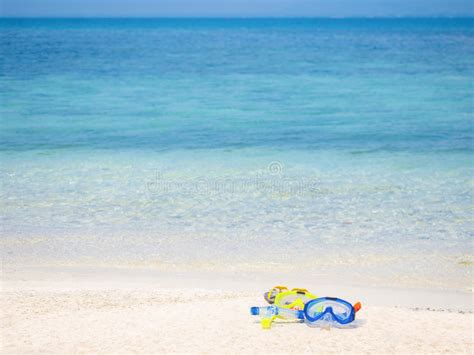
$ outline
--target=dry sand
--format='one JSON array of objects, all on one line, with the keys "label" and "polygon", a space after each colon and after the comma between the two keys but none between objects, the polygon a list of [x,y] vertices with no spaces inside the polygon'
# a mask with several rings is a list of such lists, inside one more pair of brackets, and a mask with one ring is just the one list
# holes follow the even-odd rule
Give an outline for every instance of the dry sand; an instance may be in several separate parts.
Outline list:
[{"label": "dry sand", "polygon": [[296,323],[284,324],[275,324],[271,330],[261,330],[258,319],[249,315],[249,306],[264,305],[261,295],[255,291],[216,290],[201,288],[163,288],[144,279],[128,282],[98,278],[89,281],[52,274],[48,279],[28,278],[18,275],[3,278],[2,289],[1,347],[3,354],[47,353],[171,353],[175,352],[198,353],[377,353],[428,353],[438,352],[473,353],[473,315],[471,310],[457,311],[419,309],[400,307],[379,306],[366,302],[358,315],[359,325],[352,329],[319,329]]}]

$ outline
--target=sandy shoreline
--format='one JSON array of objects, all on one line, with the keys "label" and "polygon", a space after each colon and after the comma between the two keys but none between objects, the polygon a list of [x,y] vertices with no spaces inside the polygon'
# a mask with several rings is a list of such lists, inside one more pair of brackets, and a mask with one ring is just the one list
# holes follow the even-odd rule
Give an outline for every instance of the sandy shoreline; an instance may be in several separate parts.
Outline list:
[{"label": "sandy shoreline", "polygon": [[[266,285],[248,284],[237,291],[234,283],[222,284],[222,288],[207,285],[203,280],[187,281],[174,276],[174,286],[170,279],[121,276],[115,279],[106,274],[84,279],[84,274],[42,272],[36,273],[18,272],[3,272],[2,291],[2,318],[1,327],[2,353],[10,354],[47,352],[54,353],[74,353],[149,352],[168,353],[177,352],[200,353],[303,353],[326,352],[415,353],[438,352],[469,353],[473,350],[473,309],[449,310],[456,300],[452,295],[445,296],[445,307],[428,310],[411,305],[379,305],[375,296],[371,299],[362,298],[363,308],[359,314],[360,323],[357,328],[324,330],[311,328],[303,324],[277,324],[269,331],[261,330],[258,320],[249,315],[249,306],[264,305],[260,292]],[[472,295],[465,293],[458,300],[472,301]]]}]

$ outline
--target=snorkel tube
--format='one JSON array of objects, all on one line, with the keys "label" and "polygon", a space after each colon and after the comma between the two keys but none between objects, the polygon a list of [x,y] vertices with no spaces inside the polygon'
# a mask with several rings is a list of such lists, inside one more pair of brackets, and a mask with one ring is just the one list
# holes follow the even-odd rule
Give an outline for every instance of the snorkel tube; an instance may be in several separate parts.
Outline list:
[{"label": "snorkel tube", "polygon": [[250,310],[251,315],[259,315],[261,318],[261,323],[262,329],[270,329],[273,321],[277,317],[285,319],[293,319],[303,321],[305,317],[304,316],[304,312],[300,310],[295,310],[276,306],[272,305],[273,306],[259,307],[251,307]]}]

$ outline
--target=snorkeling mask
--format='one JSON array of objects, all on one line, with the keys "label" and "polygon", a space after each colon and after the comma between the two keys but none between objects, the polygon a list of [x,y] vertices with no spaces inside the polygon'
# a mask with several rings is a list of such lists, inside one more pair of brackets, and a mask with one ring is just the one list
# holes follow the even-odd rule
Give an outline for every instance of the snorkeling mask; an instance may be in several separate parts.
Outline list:
[{"label": "snorkeling mask", "polygon": [[323,297],[321,298],[314,299],[306,303],[303,313],[306,320],[310,323],[314,323],[321,320],[328,321],[334,321],[342,325],[354,322],[356,313],[361,309],[361,303],[359,302],[353,305],[346,301],[338,298],[330,297]]},{"label": "snorkeling mask", "polygon": [[288,287],[284,286],[275,286],[269,291],[265,293],[264,294],[264,299],[270,304],[274,304],[277,296],[283,293],[287,294],[291,292],[295,292],[301,294],[309,294],[308,290],[303,288],[294,288],[290,291]]}]

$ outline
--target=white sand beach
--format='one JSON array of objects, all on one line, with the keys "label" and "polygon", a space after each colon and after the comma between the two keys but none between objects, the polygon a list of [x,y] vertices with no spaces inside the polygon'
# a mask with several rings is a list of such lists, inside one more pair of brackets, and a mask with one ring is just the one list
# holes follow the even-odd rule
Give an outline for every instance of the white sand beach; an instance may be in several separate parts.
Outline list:
[{"label": "white sand beach", "polygon": [[[359,300],[364,304],[353,329],[320,329],[297,323],[275,323],[271,330],[261,330],[258,319],[249,315],[249,306],[265,305],[260,291],[265,289],[266,284],[248,283],[240,290],[239,280],[223,283],[219,280],[191,279],[176,275],[150,277],[151,273],[104,272],[100,273],[12,271],[3,272],[2,295],[1,347],[3,354],[47,353],[276,353],[458,353],[473,353],[473,329],[472,296],[469,292],[456,294],[402,290],[397,291],[369,290]],[[382,305],[393,301],[384,296],[390,294],[396,296],[398,292],[401,305]],[[358,293],[357,289],[342,288],[337,296]],[[413,307],[416,303],[431,294],[431,299],[426,299],[426,307]],[[338,288],[323,286],[317,292],[336,292]],[[222,288],[215,287],[221,282]]]}]

